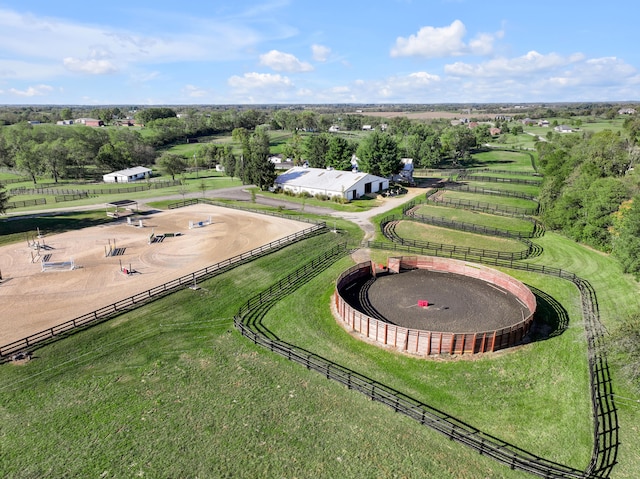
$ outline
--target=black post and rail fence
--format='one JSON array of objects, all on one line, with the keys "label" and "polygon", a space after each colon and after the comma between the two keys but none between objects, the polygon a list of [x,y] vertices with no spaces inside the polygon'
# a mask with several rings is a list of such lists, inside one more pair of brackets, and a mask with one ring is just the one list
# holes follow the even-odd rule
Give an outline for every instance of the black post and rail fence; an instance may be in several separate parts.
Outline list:
[{"label": "black post and rail fence", "polygon": [[[318,258],[247,301],[240,309],[234,319],[234,324],[241,333],[256,344],[342,384],[388,406],[394,410],[407,416],[513,469],[521,470],[540,477],[557,479],[580,478],[601,479],[608,478],[616,462],[618,446],[618,426],[616,409],[611,392],[611,383],[604,350],[601,345],[601,327],[597,310],[595,294],[589,283],[573,274],[560,269],[492,258],[487,258],[488,264],[556,276],[570,281],[576,285],[581,295],[589,348],[589,363],[594,424],[594,446],[590,463],[584,471],[551,461],[501,440],[420,401],[330,360],[279,339],[261,324],[261,319],[275,301],[308,281],[310,271],[318,271],[323,263],[323,258]],[[367,247],[379,247],[375,244],[367,243]],[[339,250],[329,253],[339,255]]]}]

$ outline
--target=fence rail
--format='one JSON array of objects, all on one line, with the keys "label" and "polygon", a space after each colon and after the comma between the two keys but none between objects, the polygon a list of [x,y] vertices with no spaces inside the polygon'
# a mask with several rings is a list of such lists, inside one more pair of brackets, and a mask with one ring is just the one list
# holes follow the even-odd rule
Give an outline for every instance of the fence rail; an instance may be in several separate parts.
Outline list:
[{"label": "fence rail", "polygon": [[30,178],[26,177],[22,177],[24,178],[16,178],[4,179],[0,180],[0,185],[5,185],[19,183],[23,182],[30,181]]},{"label": "fence rail", "polygon": [[532,180],[516,178],[498,177],[482,175],[475,175],[471,172],[465,171],[458,176],[458,179],[467,179],[473,181],[485,182],[506,183],[541,186],[542,182],[542,178],[539,180]]},{"label": "fence rail", "polygon": [[[485,168],[480,168],[478,169],[466,170],[471,174],[478,172],[485,173],[489,173],[509,175],[524,176],[531,176],[541,178],[544,176],[537,172],[516,171],[508,170],[504,170]],[[533,156],[529,153],[526,153],[530,156]]]},{"label": "fence rail", "polygon": [[470,209],[470,210],[488,213],[525,217],[523,216],[533,216],[539,213],[539,207],[533,208],[527,208],[504,205],[499,205],[483,202],[460,199],[447,199],[441,197],[442,189],[438,189],[431,194],[425,201],[427,203],[438,204],[456,208]]},{"label": "fence rail", "polygon": [[24,194],[63,195],[93,195],[108,194],[129,193],[159,189],[180,185],[180,180],[166,180],[164,181],[153,181],[131,187],[103,188],[92,188],[72,189],[43,187],[29,188],[23,187],[11,189],[9,193],[13,195]]},{"label": "fence rail", "polygon": [[395,215],[384,217],[380,222],[380,226],[385,237],[392,241],[395,244],[406,246],[410,248],[414,251],[420,251],[420,254],[427,255],[439,252],[451,258],[457,258],[464,259],[488,257],[499,259],[512,260],[521,260],[530,257],[536,250],[532,242],[524,238],[517,239],[525,244],[526,249],[515,252],[507,252],[468,247],[463,247],[447,244],[437,243],[421,240],[406,239],[398,235],[395,231],[398,222],[403,220],[403,217]]},{"label": "fence rail", "polygon": [[526,221],[532,223],[532,229],[527,232],[503,229],[477,225],[473,223],[469,223],[452,220],[446,218],[420,214],[416,213],[417,209],[426,202],[423,201],[413,200],[403,206],[402,214],[416,221],[457,230],[489,235],[519,239],[526,238],[533,238],[542,236],[545,231],[544,226],[534,219],[529,217],[523,218]]},{"label": "fence rail", "polygon": [[492,196],[508,197],[528,200],[537,202],[537,198],[532,195],[528,195],[520,192],[504,190],[494,190],[466,185],[453,183],[448,183],[444,185],[445,189],[460,191]]},{"label": "fence rail", "polygon": [[46,198],[39,198],[37,199],[33,199],[29,200],[19,201],[8,202],[5,209],[11,209],[32,206],[47,204]]}]

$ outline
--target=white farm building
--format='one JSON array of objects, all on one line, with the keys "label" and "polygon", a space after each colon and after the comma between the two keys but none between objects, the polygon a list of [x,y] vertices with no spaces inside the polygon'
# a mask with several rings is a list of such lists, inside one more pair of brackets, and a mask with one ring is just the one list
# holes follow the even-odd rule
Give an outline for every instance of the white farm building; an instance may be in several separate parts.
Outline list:
[{"label": "white farm building", "polygon": [[330,197],[342,197],[348,200],[356,199],[368,193],[378,193],[389,188],[389,180],[384,178],[366,173],[328,169],[301,167],[293,167],[276,178],[275,183],[276,187],[297,194],[305,192],[313,196],[320,194]]},{"label": "white farm building", "polygon": [[127,169],[118,171],[103,175],[103,181],[106,183],[127,183],[145,179],[151,176],[152,170],[148,168],[139,166]]}]

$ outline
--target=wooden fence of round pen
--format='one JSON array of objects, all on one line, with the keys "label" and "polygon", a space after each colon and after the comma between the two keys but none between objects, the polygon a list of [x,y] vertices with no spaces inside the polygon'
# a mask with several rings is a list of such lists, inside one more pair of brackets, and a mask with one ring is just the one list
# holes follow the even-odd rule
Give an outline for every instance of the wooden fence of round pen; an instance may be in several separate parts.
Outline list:
[{"label": "wooden fence of round pen", "polygon": [[[424,356],[445,354],[452,355],[475,354],[495,351],[511,347],[522,342],[531,326],[536,308],[536,300],[534,294],[522,283],[508,275],[496,270],[485,266],[447,258],[413,256],[389,258],[388,269],[393,272],[411,269],[422,269],[459,274],[479,279],[497,286],[516,296],[529,309],[529,314],[509,327],[487,331],[473,331],[460,333],[412,329],[399,326],[371,317],[349,305],[340,293],[356,280],[374,274],[375,263],[364,262],[350,268],[341,274],[337,281],[334,297],[336,311],[344,327],[359,334],[372,341],[403,352]],[[487,314],[485,311],[477,314]]]}]

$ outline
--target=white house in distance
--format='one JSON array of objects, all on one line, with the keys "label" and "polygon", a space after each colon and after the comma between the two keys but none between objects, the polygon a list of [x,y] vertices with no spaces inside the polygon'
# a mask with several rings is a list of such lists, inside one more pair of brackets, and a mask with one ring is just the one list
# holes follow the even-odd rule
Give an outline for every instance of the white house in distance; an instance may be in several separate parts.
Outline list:
[{"label": "white house in distance", "polygon": [[139,166],[127,169],[118,171],[103,175],[103,181],[106,183],[127,183],[145,179],[151,177],[152,170],[148,168]]},{"label": "white house in distance", "polygon": [[345,171],[330,169],[299,167],[293,167],[276,178],[275,187],[297,194],[305,192],[313,196],[320,194],[330,197],[341,197],[347,200],[353,200],[369,193],[378,193],[389,188],[389,180],[384,178],[366,173],[354,171]]}]

